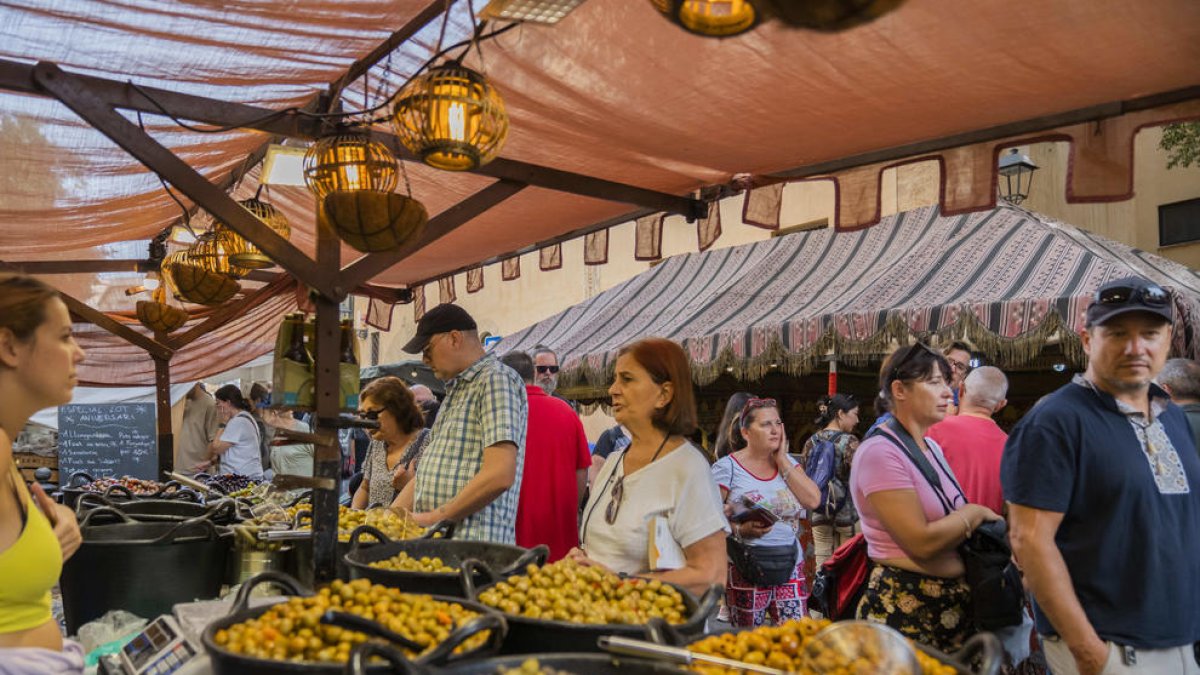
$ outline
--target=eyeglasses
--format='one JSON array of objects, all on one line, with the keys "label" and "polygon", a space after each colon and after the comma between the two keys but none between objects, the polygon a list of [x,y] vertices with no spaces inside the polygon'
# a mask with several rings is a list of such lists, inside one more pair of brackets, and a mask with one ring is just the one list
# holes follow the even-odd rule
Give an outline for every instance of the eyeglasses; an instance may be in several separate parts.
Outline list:
[{"label": "eyeglasses", "polygon": [[900,380],[899,374],[902,367],[914,359],[917,354],[924,352],[942,359],[946,358],[922,342],[918,342],[909,348],[909,350],[898,362],[894,364],[891,370],[888,381],[893,381]]},{"label": "eyeglasses", "polygon": [[535,366],[537,374],[556,374],[559,370],[559,365],[538,365]]},{"label": "eyeglasses", "polygon": [[362,411],[358,412],[359,417],[368,420],[373,421],[377,420],[379,416],[384,409],[382,408],[378,408],[370,410]]},{"label": "eyeglasses", "polygon": [[430,339],[422,350],[422,358],[426,361],[430,359],[433,346],[436,339],[445,333],[437,333],[430,337]]},{"label": "eyeglasses", "polygon": [[952,370],[959,371],[966,373],[970,371],[971,367],[969,363],[965,363],[955,360],[951,359],[947,359]]},{"label": "eyeglasses", "polygon": [[1170,299],[1169,293],[1161,287],[1155,284],[1137,287],[1129,286],[1111,287],[1099,290],[1095,294],[1093,302],[1106,305],[1123,305],[1135,302],[1140,298],[1142,304],[1149,306],[1158,307],[1166,306]]}]

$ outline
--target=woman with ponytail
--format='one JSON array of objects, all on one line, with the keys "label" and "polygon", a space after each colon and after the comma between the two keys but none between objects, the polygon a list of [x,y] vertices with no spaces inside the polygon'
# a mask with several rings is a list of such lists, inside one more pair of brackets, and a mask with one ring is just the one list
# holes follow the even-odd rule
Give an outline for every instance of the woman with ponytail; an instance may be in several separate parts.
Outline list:
[{"label": "woman with ponytail", "polygon": [[817,568],[844,542],[854,535],[854,526],[858,519],[853,503],[848,497],[851,463],[859,442],[853,433],[858,423],[859,403],[847,393],[821,397],[818,403],[819,414],[814,424],[820,430],[807,440],[801,454],[801,464],[807,468],[811,454],[818,444],[831,444],[834,452],[833,470],[818,486],[826,497],[830,491],[835,492],[840,508],[834,510],[823,504],[810,512],[810,522],[812,530],[815,564]]}]

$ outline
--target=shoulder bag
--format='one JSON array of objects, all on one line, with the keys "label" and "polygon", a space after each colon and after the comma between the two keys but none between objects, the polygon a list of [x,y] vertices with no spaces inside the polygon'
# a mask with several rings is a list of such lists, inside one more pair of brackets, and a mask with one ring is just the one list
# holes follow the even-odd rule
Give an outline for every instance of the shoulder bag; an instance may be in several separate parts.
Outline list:
[{"label": "shoulder bag", "polygon": [[[993,630],[1020,624],[1023,620],[1024,591],[1019,572],[1012,561],[1012,552],[1008,542],[1006,524],[1001,520],[987,522],[976,528],[971,535],[958,549],[964,563],[967,583],[970,587],[970,610],[977,627],[983,630]],[[884,434],[906,454],[922,473],[938,497],[947,515],[954,511],[952,503],[946,494],[940,478],[932,465],[916,445],[912,437],[897,420],[892,419],[885,424],[893,434]],[[967,498],[936,450],[934,456],[945,475],[949,477],[965,503]]]}]

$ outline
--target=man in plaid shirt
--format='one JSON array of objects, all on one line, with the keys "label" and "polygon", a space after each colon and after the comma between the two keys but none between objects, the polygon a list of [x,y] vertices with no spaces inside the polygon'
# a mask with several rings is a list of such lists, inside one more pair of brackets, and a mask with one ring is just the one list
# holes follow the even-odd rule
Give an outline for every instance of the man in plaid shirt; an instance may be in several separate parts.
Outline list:
[{"label": "man in plaid shirt", "polygon": [[442,304],[428,311],[419,321],[416,334],[403,348],[407,353],[422,353],[423,360],[448,387],[431,434],[431,438],[418,463],[415,476],[403,489],[394,504],[411,511],[415,523],[427,527],[443,520],[459,521],[454,538],[514,544],[516,515],[520,488],[528,412],[526,389],[517,373],[483,350],[473,318],[459,306]]}]

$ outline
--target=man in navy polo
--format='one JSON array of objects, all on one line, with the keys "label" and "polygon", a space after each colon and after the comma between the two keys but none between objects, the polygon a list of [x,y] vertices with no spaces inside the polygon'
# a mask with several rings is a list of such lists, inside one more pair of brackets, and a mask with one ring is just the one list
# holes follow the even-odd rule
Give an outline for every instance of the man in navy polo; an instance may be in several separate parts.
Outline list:
[{"label": "man in navy polo", "polygon": [[1002,487],[1008,505],[1013,550],[1035,600],[1036,626],[1044,641],[1046,658],[1055,675],[1109,673],[1200,674],[1200,537],[1200,462],[1184,414],[1153,381],[1166,361],[1171,342],[1173,307],[1169,292],[1143,278],[1126,278],[1102,285],[1087,310],[1082,343],[1089,360],[1086,372],[1046,398],[1016,426],[1006,445],[1002,462]]}]

